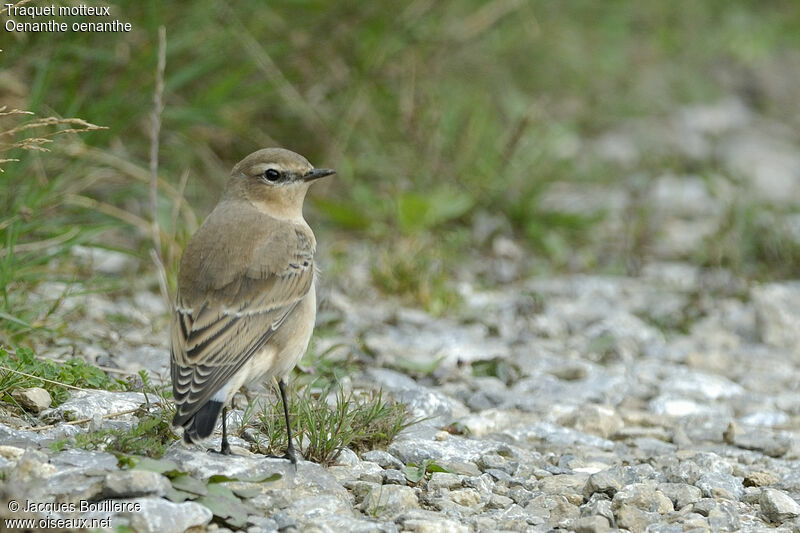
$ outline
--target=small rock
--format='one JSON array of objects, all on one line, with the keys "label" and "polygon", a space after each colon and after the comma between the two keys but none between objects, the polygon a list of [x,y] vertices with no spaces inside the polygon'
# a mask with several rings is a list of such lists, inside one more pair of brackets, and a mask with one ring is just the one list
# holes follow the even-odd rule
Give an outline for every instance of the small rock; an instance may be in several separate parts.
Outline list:
[{"label": "small rock", "polygon": [[703,498],[695,502],[692,506],[692,511],[703,516],[708,516],[711,511],[716,508],[717,504],[716,500],[712,498]]},{"label": "small rock", "polygon": [[776,489],[766,488],[762,490],[759,502],[760,504],[762,513],[766,519],[773,523],[782,523],[800,516],[800,505],[793,499],[785,493]]},{"label": "small rock", "polygon": [[358,467],[361,461],[358,456],[353,451],[348,448],[343,448],[340,452],[336,459],[336,464],[345,466],[354,467]]},{"label": "small rock", "polygon": [[556,505],[550,509],[550,516],[547,523],[552,527],[567,528],[569,523],[580,517],[580,511],[579,507],[562,496],[558,496],[554,498]]},{"label": "small rock", "polygon": [[761,452],[771,457],[779,458],[786,454],[790,449],[792,444],[790,439],[779,435],[770,434],[754,431],[743,433],[737,433],[733,436],[733,440],[732,444],[743,449],[757,451]]},{"label": "small rock", "polygon": [[445,441],[397,438],[389,446],[389,452],[406,464],[413,463],[420,464],[428,459],[432,459],[448,470],[455,471],[447,465],[454,462],[465,464],[479,460],[486,455],[495,453],[499,450],[508,448],[507,444],[486,439],[482,440],[475,440],[453,435]]},{"label": "small rock", "polygon": [[475,489],[469,488],[461,489],[450,491],[450,499],[457,504],[466,507],[473,507],[479,505],[481,501],[480,494]]},{"label": "small rock", "polygon": [[610,525],[608,520],[604,517],[595,515],[596,516],[590,516],[577,519],[572,524],[572,529],[577,533],[603,533],[610,530]]},{"label": "small rock", "polygon": [[481,472],[477,465],[473,462],[466,462],[455,460],[442,459],[437,461],[437,463],[449,472],[460,475],[469,476],[480,476]]},{"label": "small rock", "polygon": [[702,498],[702,492],[698,487],[683,483],[660,483],[657,488],[672,501],[676,510],[680,510],[687,505],[692,504],[698,501]]},{"label": "small rock", "polygon": [[60,473],[72,473],[79,472],[88,475],[100,475],[105,476],[108,472],[117,470],[118,459],[110,453],[77,449],[68,449],[54,456],[50,459],[50,463],[57,467]]},{"label": "small rock", "polygon": [[709,512],[708,521],[712,531],[728,531],[733,532],[742,530],[741,524],[739,518],[739,512],[737,508],[737,502],[723,500],[719,502],[717,506]]},{"label": "small rock", "polygon": [[433,472],[427,484],[429,492],[444,488],[450,490],[462,487],[461,478],[457,474],[442,472]]},{"label": "small rock", "polygon": [[21,406],[27,410],[37,414],[51,406],[50,405],[52,400],[49,394],[45,389],[36,387],[25,389],[16,389],[10,394]]},{"label": "small rock", "polygon": [[484,471],[495,469],[502,471],[510,475],[514,473],[517,465],[509,461],[504,457],[496,453],[488,453],[482,456],[481,456],[477,463],[479,468]]},{"label": "small rock", "polygon": [[701,475],[694,485],[701,489],[706,497],[716,498],[720,498],[728,500],[739,500],[743,494],[744,488],[742,484],[742,478],[720,472],[709,472]]},{"label": "small rock", "polygon": [[407,486],[387,485],[382,485],[370,491],[365,498],[361,505],[361,509],[365,514],[382,517],[392,517],[410,509],[414,509],[419,507],[419,503],[413,488]]},{"label": "small rock", "polygon": [[513,477],[508,473],[502,470],[501,470],[495,468],[485,469],[485,474],[490,475],[494,480],[508,484],[513,481]]},{"label": "small rock", "polygon": [[577,430],[604,438],[608,438],[621,429],[625,425],[622,419],[612,407],[591,404],[579,407],[567,415],[560,418],[559,423],[564,426],[573,428]]},{"label": "small rock", "polygon": [[439,513],[418,509],[405,512],[397,519],[397,523],[401,525],[402,531],[413,533],[468,533],[470,528],[454,520],[445,518]]},{"label": "small rock", "polygon": [[550,495],[563,495],[570,501],[578,504],[583,502],[583,498],[582,491],[586,483],[589,476],[585,474],[562,474],[540,479],[536,484],[541,491]]},{"label": "small rock", "polygon": [[746,475],[743,483],[745,487],[762,487],[776,484],[779,480],[778,476],[770,472],[758,471],[760,472],[751,472]]},{"label": "small rock", "polygon": [[392,485],[406,485],[406,478],[403,472],[396,470],[392,469],[382,470],[382,483]]},{"label": "small rock", "polygon": [[624,480],[619,469],[608,469],[590,475],[583,489],[584,496],[588,497],[595,493],[602,493],[612,497],[623,487]]},{"label": "small rock", "polygon": [[760,498],[762,489],[757,487],[747,487],[744,489],[744,493],[741,500],[744,503],[752,505],[758,505]]},{"label": "small rock", "polygon": [[660,515],[656,513],[648,512],[642,510],[633,505],[625,504],[618,508],[615,515],[618,527],[629,530],[633,533],[643,533],[651,523],[655,522],[659,519]]},{"label": "small rock", "polygon": [[335,495],[319,494],[302,498],[293,498],[290,506],[286,510],[288,514],[296,519],[300,523],[317,523],[322,517],[331,517],[339,515],[348,516],[352,516],[352,508],[349,502],[344,502]]},{"label": "small rock", "polygon": [[487,506],[490,509],[503,509],[507,508],[514,503],[513,499],[506,496],[498,495],[493,493]]},{"label": "small rock", "polygon": [[138,504],[140,511],[129,513],[130,522],[132,529],[138,532],[155,533],[181,533],[191,528],[207,525],[214,515],[208,508],[200,504],[193,502],[174,503],[164,499],[148,498],[139,498],[128,502]]},{"label": "small rock", "polygon": [[90,418],[96,415],[106,415],[114,413],[131,412],[127,417],[133,418],[132,412],[147,401],[142,393],[134,392],[113,392],[98,389],[89,391],[74,391],[68,400],[59,406],[42,413],[44,419],[51,422],[62,420],[69,421]]},{"label": "small rock", "polygon": [[375,463],[367,461],[361,462],[356,470],[360,471],[358,475],[358,480],[376,483],[381,483],[383,480],[383,469]]},{"label": "small rock", "polygon": [[524,507],[530,502],[533,497],[533,493],[520,486],[516,486],[518,487],[514,487],[508,491],[507,496],[513,500],[516,503],[523,507]]},{"label": "small rock", "polygon": [[800,355],[800,303],[800,283],[796,282],[770,283],[755,287],[751,290],[751,297],[757,313],[757,323],[761,340],[769,345],[792,350],[795,354]]},{"label": "small rock", "polygon": [[362,454],[362,460],[369,461],[376,463],[385,469],[393,469],[402,470],[404,467],[403,463],[397,458],[385,451],[381,450],[372,450]]},{"label": "small rock", "polygon": [[14,446],[0,445],[0,456],[8,460],[13,461],[17,461],[25,453],[25,449]]},{"label": "small rock", "polygon": [[661,492],[651,483],[635,483],[625,487],[616,493],[612,501],[613,508],[619,508],[626,505],[630,505],[645,511],[661,514],[665,514],[674,510],[674,508],[671,500]]},{"label": "small rock", "polygon": [[581,516],[583,517],[600,516],[606,518],[609,524],[615,523],[614,513],[612,507],[612,502],[604,495],[597,493],[592,495],[585,504],[581,506]]},{"label": "small rock", "polygon": [[490,475],[486,474],[484,474],[477,476],[464,476],[461,481],[463,486],[476,489],[480,493],[486,495],[490,494],[499,488],[500,488],[492,479]]},{"label": "small rock", "polygon": [[148,495],[160,497],[164,495],[171,486],[170,481],[164,476],[158,473],[144,470],[123,470],[111,472],[106,475],[103,492],[106,497],[117,498],[130,498]]},{"label": "small rock", "polygon": [[15,486],[24,484],[34,480],[38,481],[44,478],[49,478],[57,472],[56,466],[47,462],[47,456],[43,453],[37,450],[29,449],[20,454],[13,450],[14,447],[7,446],[4,451],[9,455],[15,456],[16,464],[12,471],[6,474],[5,480],[11,486]]}]

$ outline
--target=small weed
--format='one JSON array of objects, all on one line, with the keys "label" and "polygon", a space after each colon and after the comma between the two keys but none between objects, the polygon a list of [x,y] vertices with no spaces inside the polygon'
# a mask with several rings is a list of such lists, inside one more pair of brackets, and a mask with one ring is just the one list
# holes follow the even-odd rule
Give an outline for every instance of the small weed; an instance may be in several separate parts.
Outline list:
[{"label": "small weed", "polygon": [[140,390],[144,395],[147,406],[156,405],[162,411],[165,418],[171,420],[175,413],[175,406],[172,400],[172,387],[170,383],[166,383],[159,385],[153,384],[147,371],[143,369],[138,372],[138,375],[141,380],[141,385]]},{"label": "small weed", "polygon": [[10,393],[13,389],[19,388],[42,387],[50,393],[54,406],[62,403],[68,398],[68,388],[87,388],[111,390],[120,390],[124,388],[122,382],[112,379],[100,369],[91,365],[80,359],[73,358],[63,363],[57,363],[53,361],[36,359],[31,349],[20,347],[16,351],[0,348],[0,398],[7,400]]},{"label": "small weed", "polygon": [[432,459],[427,459],[420,464],[410,463],[405,467],[405,475],[409,482],[413,484],[419,483],[423,478],[428,477],[434,472],[442,472],[447,473],[449,471],[437,463]]},{"label": "small weed", "polygon": [[451,277],[441,247],[435,246],[425,238],[407,238],[400,240],[394,247],[383,250],[372,269],[372,281],[378,289],[387,294],[401,297],[406,300],[420,305],[433,314],[440,315],[458,306],[460,297],[450,283]]},{"label": "small weed", "polygon": [[[153,458],[158,458],[162,457],[170,443],[177,439],[164,413],[160,410],[148,413],[145,409],[137,424],[129,430],[107,429],[91,432],[78,434],[74,438],[66,440],[74,447],[89,450],[98,450],[110,452],[120,457],[127,455],[140,455]],[[66,445],[64,441],[57,441],[50,446],[55,450],[63,449]]]},{"label": "small weed", "polygon": [[739,274],[761,278],[773,278],[781,279],[797,277],[800,263],[800,243],[792,233],[786,221],[767,206],[750,203],[738,203],[730,207],[718,232],[707,239],[707,246],[702,248],[702,254],[697,254],[694,260],[706,266],[728,268]]},{"label": "small weed", "polygon": [[[325,465],[333,464],[343,448],[348,447],[357,452],[384,447],[401,431],[414,423],[404,405],[385,399],[382,392],[370,393],[358,397],[352,394],[345,394],[341,388],[332,394],[332,386],[319,394],[298,394],[294,388],[290,393],[290,416],[293,434],[306,459]],[[281,403],[264,405],[258,416],[256,427],[266,436],[266,443],[259,443],[259,451],[268,454],[282,454],[287,445],[285,424]],[[333,403],[329,403],[328,398],[333,395]]]}]

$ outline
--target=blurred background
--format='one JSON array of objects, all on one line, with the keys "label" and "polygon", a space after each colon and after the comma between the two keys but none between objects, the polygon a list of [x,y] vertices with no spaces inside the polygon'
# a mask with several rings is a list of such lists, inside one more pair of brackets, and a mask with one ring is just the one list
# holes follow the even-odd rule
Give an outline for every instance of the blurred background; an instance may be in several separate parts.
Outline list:
[{"label": "blurred background", "polygon": [[[528,278],[582,272],[636,275],[651,262],[685,262],[759,279],[797,277],[800,260],[800,98],[800,2],[724,0],[662,2],[513,0],[377,2],[311,0],[287,2],[110,2],[112,19],[133,24],[129,33],[0,33],[0,160],[0,322],[0,342],[28,343],[33,336],[56,336],[63,326],[56,311],[66,292],[122,293],[159,287],[153,262],[148,188],[159,26],[165,26],[167,41],[159,151],[157,216],[168,285],[173,288],[181,249],[217,200],[233,164],[257,148],[279,145],[305,155],[314,165],[337,168],[338,175],[312,188],[306,216],[318,237],[325,282],[440,314],[456,313],[463,286],[490,287]],[[125,266],[101,265],[123,254]]]}]

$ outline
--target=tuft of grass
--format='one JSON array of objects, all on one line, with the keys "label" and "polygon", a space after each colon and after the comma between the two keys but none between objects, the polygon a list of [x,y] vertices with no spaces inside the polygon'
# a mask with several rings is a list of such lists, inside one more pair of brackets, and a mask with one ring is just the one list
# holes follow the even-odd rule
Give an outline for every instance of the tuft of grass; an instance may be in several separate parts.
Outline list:
[{"label": "tuft of grass", "polygon": [[[50,151],[49,145],[58,137],[64,137],[65,141],[76,138],[78,134],[107,129],[78,118],[38,117],[33,113],[1,105],[0,111],[0,211],[0,235],[0,342],[14,342],[35,331],[42,329],[63,298],[64,292],[44,302],[32,301],[28,294],[39,282],[54,279],[49,265],[53,259],[66,255],[71,247],[90,238],[96,228],[83,225],[79,217],[65,221],[62,213],[56,213],[56,206],[62,202],[65,189],[78,190],[80,186],[60,179],[49,179],[41,171],[35,176],[25,176],[26,170],[30,168],[30,160]],[[86,180],[75,180],[80,183]]]},{"label": "tuft of grass", "polygon": [[13,401],[10,397],[10,392],[17,388],[41,387],[48,391],[55,405],[62,403],[68,398],[69,389],[80,388],[88,388],[110,390],[123,390],[126,386],[121,382],[110,377],[100,369],[77,358],[68,359],[64,364],[45,359],[36,359],[32,349],[21,347],[14,350],[0,348],[0,397],[5,401]]},{"label": "tuft of grass", "polygon": [[371,270],[372,281],[375,286],[384,293],[421,306],[434,315],[441,315],[458,307],[462,300],[452,284],[451,274],[454,265],[448,265],[448,258],[452,259],[456,256],[424,237],[399,239],[393,246],[381,250]]},{"label": "tuft of grass", "polygon": [[[317,394],[299,394],[292,388],[290,394],[290,418],[294,440],[305,458],[323,465],[333,464],[343,449],[349,447],[358,453],[366,450],[384,448],[404,429],[415,423],[405,405],[386,399],[381,391],[368,393],[363,395],[346,394],[340,387],[334,391],[332,386]],[[287,446],[285,422],[281,402],[265,404],[257,415],[255,426],[266,439],[258,444],[258,451],[267,454],[282,454]]]},{"label": "tuft of grass", "polygon": [[706,240],[706,246],[695,256],[695,261],[706,266],[729,268],[737,274],[759,278],[794,278],[798,276],[800,261],[800,236],[791,232],[783,214],[775,212],[773,208],[751,202],[739,202],[730,206],[721,223],[719,231]]},{"label": "tuft of grass", "polygon": [[[3,166],[11,162],[20,162],[18,158],[6,158],[3,154],[20,150],[30,152],[45,152],[49,151],[46,145],[53,142],[53,138],[60,135],[93,131],[107,129],[78,118],[64,118],[51,116],[46,118],[35,117],[30,120],[3,126],[0,130],[0,172],[4,172]],[[9,110],[7,105],[2,105],[0,109],[0,119],[6,118],[17,119],[34,116],[33,112],[16,109]]]},{"label": "tuft of grass", "polygon": [[52,449],[59,450],[69,447],[91,450],[107,451],[121,457],[132,455],[159,458],[163,456],[168,446],[178,438],[173,432],[164,412],[158,409],[150,413],[145,406],[139,415],[137,424],[128,430],[116,429],[106,429],[78,434],[68,439],[62,439],[51,444]]}]

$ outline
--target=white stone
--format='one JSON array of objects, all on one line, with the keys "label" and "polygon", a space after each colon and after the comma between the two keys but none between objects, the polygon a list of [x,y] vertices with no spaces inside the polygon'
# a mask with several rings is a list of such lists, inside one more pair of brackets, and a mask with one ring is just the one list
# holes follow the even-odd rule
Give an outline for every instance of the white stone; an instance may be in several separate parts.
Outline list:
[{"label": "white stone", "polygon": [[16,389],[11,394],[14,399],[25,409],[38,414],[40,412],[50,406],[52,400],[49,394],[45,389],[38,387],[34,387],[26,389]]},{"label": "white stone", "polygon": [[759,501],[761,507],[761,511],[768,520],[775,523],[781,523],[794,518],[800,515],[800,505],[793,499],[785,493],[776,489],[764,488],[761,493]]},{"label": "white stone", "polygon": [[128,513],[131,526],[135,531],[142,533],[182,533],[190,528],[203,526],[209,523],[213,517],[212,511],[200,504],[193,502],[174,503],[164,499],[148,498],[137,498],[128,502],[138,504],[140,511]]}]

